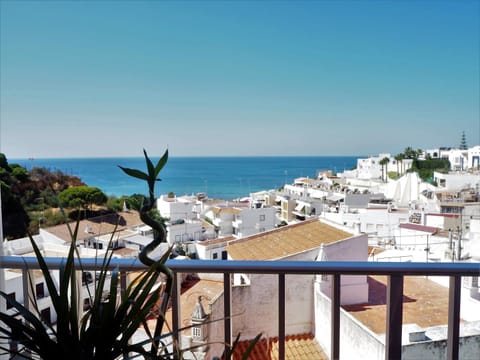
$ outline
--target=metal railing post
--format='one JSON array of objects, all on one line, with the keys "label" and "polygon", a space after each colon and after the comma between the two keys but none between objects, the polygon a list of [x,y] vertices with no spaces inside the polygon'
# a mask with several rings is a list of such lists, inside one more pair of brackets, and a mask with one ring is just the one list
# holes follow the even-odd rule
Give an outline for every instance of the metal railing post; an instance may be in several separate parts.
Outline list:
[{"label": "metal railing post", "polygon": [[387,306],[385,349],[385,359],[401,359],[402,343],[402,329],[403,307],[403,275],[388,275],[387,290]]},{"label": "metal railing post", "polygon": [[176,271],[173,274],[173,286],[171,299],[172,309],[172,323],[173,337],[173,341],[174,347],[179,347],[174,350],[178,350],[182,346],[179,346],[181,337],[178,331],[180,327],[181,311],[180,305],[181,285],[179,281],[179,275]]},{"label": "metal railing post", "polygon": [[231,278],[230,273],[224,273],[224,333],[225,349],[225,353],[229,353],[231,349],[232,343],[232,337],[231,308],[231,303],[232,305],[231,296],[232,292],[231,287]]},{"label": "metal railing post", "polygon": [[278,276],[278,282],[279,286],[278,291],[278,339],[279,343],[278,354],[278,360],[285,360],[285,274],[281,272]]},{"label": "metal railing post", "polygon": [[447,360],[458,360],[459,356],[459,335],[460,313],[461,289],[461,276],[451,276],[449,283],[449,294],[448,317],[448,327],[447,350]]},{"label": "metal railing post", "polygon": [[24,307],[29,311],[33,310],[32,307],[32,297],[35,297],[35,294],[32,294],[32,291],[30,286],[30,282],[35,280],[33,276],[34,276],[28,268],[24,269],[26,268],[22,269],[22,278],[24,303]]},{"label": "metal railing post", "polygon": [[339,274],[332,275],[331,300],[331,349],[330,358],[333,360],[339,359],[340,355],[340,291],[340,283],[341,279]]}]

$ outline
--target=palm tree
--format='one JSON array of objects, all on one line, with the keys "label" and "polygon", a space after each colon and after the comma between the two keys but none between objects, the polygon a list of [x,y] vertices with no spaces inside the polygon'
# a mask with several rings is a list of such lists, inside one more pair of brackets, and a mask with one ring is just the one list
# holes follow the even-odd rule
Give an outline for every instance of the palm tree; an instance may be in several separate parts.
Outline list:
[{"label": "palm tree", "polygon": [[393,158],[396,160],[397,164],[397,172],[400,177],[400,171],[404,172],[401,170],[401,167],[399,172],[399,164],[403,166],[404,153],[399,153]]},{"label": "palm tree", "polygon": [[419,157],[422,156],[423,152],[423,150],[421,149],[417,149],[415,152],[415,160],[418,160]]},{"label": "palm tree", "polygon": [[414,159],[415,155],[415,150],[413,150],[413,148],[409,146],[410,147],[405,148],[404,153],[403,151],[404,158],[409,159]]},{"label": "palm tree", "polygon": [[381,159],[379,163],[382,167],[382,180],[385,181],[386,181],[387,176],[386,171],[389,169],[385,168],[385,178],[384,175],[384,167],[389,163],[390,159],[387,157],[385,157]]}]

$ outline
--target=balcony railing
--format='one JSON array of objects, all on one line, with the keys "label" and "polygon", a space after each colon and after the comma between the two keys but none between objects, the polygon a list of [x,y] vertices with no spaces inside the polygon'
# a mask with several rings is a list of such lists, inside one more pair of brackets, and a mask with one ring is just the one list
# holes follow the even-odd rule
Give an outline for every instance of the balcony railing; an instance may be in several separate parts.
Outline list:
[{"label": "balcony railing", "polygon": [[[285,275],[304,275],[327,274],[332,275],[331,310],[331,346],[330,359],[336,359],[340,357],[340,279],[341,275],[386,275],[388,279],[387,288],[385,359],[401,359],[402,348],[403,282],[405,276],[446,276],[450,278],[449,288],[447,360],[459,359],[460,300],[462,276],[480,276],[480,267],[479,263],[420,263],[390,262],[386,263],[370,262],[261,261],[246,261],[192,260],[188,261],[170,260],[166,263],[174,272],[176,280],[181,273],[223,273],[224,293],[224,334],[225,344],[232,344],[232,287],[231,274],[237,273],[250,274],[278,274],[278,315],[279,359],[285,360]],[[28,258],[9,256],[0,257],[0,268],[22,269],[24,273],[23,280],[25,289],[27,285],[26,269],[38,269],[36,258]],[[180,327],[180,286],[175,280],[172,304],[172,324],[175,335]],[[118,267],[121,272],[142,270],[146,267],[137,260],[127,259],[111,259],[111,269]],[[83,270],[95,270],[98,266],[95,259],[82,259]],[[58,269],[62,264],[63,258],[45,258],[50,269]]]}]

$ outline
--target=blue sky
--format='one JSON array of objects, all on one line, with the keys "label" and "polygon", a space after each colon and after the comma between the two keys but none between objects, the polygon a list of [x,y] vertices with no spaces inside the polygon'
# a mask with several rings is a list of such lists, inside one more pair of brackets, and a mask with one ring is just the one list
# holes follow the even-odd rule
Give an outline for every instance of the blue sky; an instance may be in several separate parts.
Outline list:
[{"label": "blue sky", "polygon": [[214,1],[182,2],[138,1],[1,1],[0,46],[0,149],[8,158],[31,157],[141,156],[143,147],[151,154],[161,154],[167,146],[173,156],[210,155],[363,155],[402,151],[405,147],[430,148],[441,146],[458,146],[462,131],[466,131],[468,146],[480,145],[480,1]]}]

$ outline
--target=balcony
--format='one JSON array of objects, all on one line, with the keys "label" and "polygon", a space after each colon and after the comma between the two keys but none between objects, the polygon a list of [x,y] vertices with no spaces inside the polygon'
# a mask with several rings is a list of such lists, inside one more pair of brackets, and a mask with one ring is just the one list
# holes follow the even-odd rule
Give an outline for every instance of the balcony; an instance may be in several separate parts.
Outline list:
[{"label": "balcony", "polygon": [[[385,359],[400,359],[402,352],[402,323],[404,276],[449,276],[448,323],[448,335],[446,356],[448,360],[459,359],[460,317],[460,301],[462,277],[477,277],[480,272],[479,263],[406,263],[400,262],[378,263],[367,262],[291,261],[217,261],[195,260],[188,261],[170,260],[167,264],[173,271],[177,281],[183,273],[202,273],[223,274],[224,308],[224,340],[226,344],[232,344],[232,321],[236,321],[232,314],[232,274],[272,274],[278,276],[278,298],[271,301],[278,301],[278,359],[285,359],[285,348],[286,330],[285,325],[286,307],[285,295],[286,275],[308,275],[323,274],[331,275],[331,304],[330,349],[329,358],[336,359],[341,358],[340,315],[340,280],[342,275],[387,275]],[[10,256],[0,257],[0,268],[22,269],[24,289],[28,288],[26,264],[29,269],[39,268],[36,259]],[[174,296],[172,300],[172,322],[174,331],[181,329],[180,318],[180,286],[176,280],[174,287]],[[111,268],[117,267],[123,272],[142,270],[145,266],[134,259],[112,259]],[[52,269],[58,269],[62,262],[63,258],[46,258],[47,265]],[[84,270],[95,270],[95,259],[81,259]]]}]

